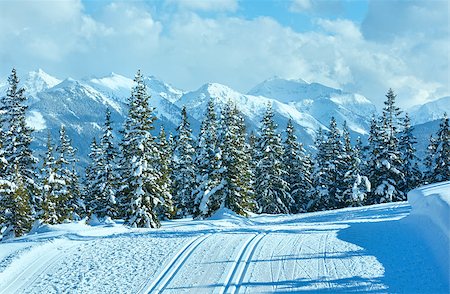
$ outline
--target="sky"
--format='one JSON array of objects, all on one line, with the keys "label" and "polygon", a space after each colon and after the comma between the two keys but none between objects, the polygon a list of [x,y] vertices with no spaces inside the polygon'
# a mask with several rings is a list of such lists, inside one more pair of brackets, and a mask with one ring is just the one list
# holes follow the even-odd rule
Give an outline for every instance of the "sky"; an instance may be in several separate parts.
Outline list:
[{"label": "sky", "polygon": [[101,1],[72,0],[48,1],[0,0],[0,77],[6,77],[14,66],[20,75],[39,68],[59,78],[82,78],[107,75],[112,72],[132,77],[138,69],[184,90],[194,90],[208,82],[218,82],[245,93],[262,81],[275,76],[290,79],[300,79],[363,94],[380,107],[389,88],[395,89],[400,107],[409,107],[449,95],[450,73],[449,2],[434,0],[334,0],[209,0]]}]

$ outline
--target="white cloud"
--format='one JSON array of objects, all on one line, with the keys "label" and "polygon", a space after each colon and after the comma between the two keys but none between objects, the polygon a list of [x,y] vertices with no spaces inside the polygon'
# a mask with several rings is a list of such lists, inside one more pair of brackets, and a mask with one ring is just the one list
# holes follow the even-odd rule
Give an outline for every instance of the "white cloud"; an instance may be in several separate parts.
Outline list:
[{"label": "white cloud", "polygon": [[41,2],[36,6],[33,1],[21,6],[13,2],[0,2],[0,61],[5,75],[13,65],[24,71],[40,67],[61,77],[99,75],[113,71],[130,76],[140,67],[146,74],[153,74],[184,89],[192,90],[207,82],[221,82],[242,91],[246,91],[266,78],[276,75],[288,78],[298,78],[358,92],[381,104],[389,86],[396,90],[401,106],[406,106],[449,94],[448,82],[449,66],[448,54],[449,48],[448,38],[435,36],[429,38],[424,34],[417,36],[399,33],[397,38],[381,41],[367,36],[365,29],[360,29],[359,25],[346,19],[333,20],[322,18],[316,20],[317,31],[299,33],[268,17],[248,19],[223,15],[215,18],[202,17],[193,12],[180,11],[169,14],[160,11],[157,20],[149,7],[139,2],[121,2],[106,4],[94,15],[88,15],[80,1]]},{"label": "white cloud", "polygon": [[238,4],[237,0],[165,0],[169,4],[173,4],[177,6],[182,9],[198,11],[230,11],[232,12],[238,10]]}]

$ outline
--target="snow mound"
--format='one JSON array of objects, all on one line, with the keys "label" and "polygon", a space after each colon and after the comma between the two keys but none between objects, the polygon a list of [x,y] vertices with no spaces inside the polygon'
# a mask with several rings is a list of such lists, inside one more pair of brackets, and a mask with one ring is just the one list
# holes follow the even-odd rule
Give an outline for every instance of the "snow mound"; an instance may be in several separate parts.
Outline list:
[{"label": "snow mound", "polygon": [[413,190],[408,193],[408,201],[412,208],[411,216],[423,216],[428,218],[446,235],[447,239],[450,239],[450,181],[444,182],[429,185]]},{"label": "snow mound", "polygon": [[249,219],[243,216],[239,215],[233,211],[227,208],[222,208],[218,210],[217,210],[212,216],[207,219],[210,220],[221,220],[231,224],[238,225],[251,225],[252,223]]},{"label": "snow mound", "polygon": [[450,268],[449,266],[450,260],[450,181],[428,185],[408,192],[408,201],[412,208],[408,221],[416,228],[416,232],[426,241],[438,268],[444,279],[450,278]]}]

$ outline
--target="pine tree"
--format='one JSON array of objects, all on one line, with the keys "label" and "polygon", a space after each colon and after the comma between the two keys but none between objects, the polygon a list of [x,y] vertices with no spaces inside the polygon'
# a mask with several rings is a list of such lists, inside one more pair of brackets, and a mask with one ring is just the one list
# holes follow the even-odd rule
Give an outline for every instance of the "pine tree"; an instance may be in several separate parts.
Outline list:
[{"label": "pine tree", "polygon": [[115,170],[117,157],[117,152],[114,141],[111,118],[111,113],[109,109],[106,109],[105,120],[102,137],[101,138],[99,147],[100,151],[98,155],[96,180],[97,190],[95,194],[96,198],[96,204],[93,212],[98,217],[102,219],[106,217],[110,218],[114,218],[118,216],[116,198],[117,180],[117,175]]},{"label": "pine tree", "polygon": [[26,125],[26,112],[27,108],[26,103],[27,100],[24,88],[19,88],[19,80],[15,69],[13,69],[8,79],[8,89],[5,96],[1,98],[0,112],[2,112],[1,121],[1,126],[3,134],[4,159],[9,163],[5,166],[4,175],[5,179],[16,183],[20,179],[23,183],[23,188],[29,199],[27,201],[31,206],[31,213],[34,214],[34,207],[38,208],[41,201],[37,195],[39,190],[37,182],[37,175],[35,169],[35,165],[38,160],[34,157],[30,146],[32,139],[32,129]]},{"label": "pine tree", "polygon": [[[332,209],[337,208],[341,208],[345,206],[345,201],[343,198],[343,192],[345,188],[345,184],[343,183],[346,164],[344,154],[344,149],[340,133],[337,127],[337,122],[333,116],[330,121],[329,132],[326,146],[327,158],[328,160],[325,162],[328,173],[328,208]],[[346,144],[350,144],[348,136]]]},{"label": "pine tree", "polygon": [[395,100],[396,96],[391,88],[387,94],[381,122],[382,126],[381,127],[379,153],[375,160],[377,172],[377,176],[374,180],[374,193],[377,198],[377,203],[382,202],[388,202],[405,200],[405,196],[400,188],[404,178],[404,174],[402,172],[402,161],[398,144],[398,134],[399,116],[401,112],[397,106],[395,106]]},{"label": "pine tree", "polygon": [[432,168],[431,177],[432,181],[435,182],[447,181],[450,180],[450,138],[449,119],[446,113],[445,113],[440,125],[436,138],[436,149],[434,159],[434,164]]},{"label": "pine tree", "polygon": [[86,214],[90,217],[96,213],[100,208],[98,199],[100,199],[98,176],[102,167],[100,159],[102,150],[94,137],[90,145],[90,150],[89,157],[90,161],[85,171],[84,196],[86,207]]},{"label": "pine tree", "polygon": [[249,152],[249,147],[246,141],[246,131],[243,117],[235,105],[230,102],[222,108],[221,126],[219,139],[220,157],[219,169],[216,170],[220,183],[215,189],[214,196],[208,204],[211,213],[220,208],[225,207],[241,215],[247,215],[247,212],[254,209],[254,194],[252,182],[253,175],[250,163],[251,158]]},{"label": "pine tree", "polygon": [[120,145],[121,149],[121,156],[119,169],[119,177],[121,181],[118,194],[119,194],[121,214],[125,217],[127,224],[134,227],[148,227],[155,228],[160,227],[160,222],[156,215],[155,208],[160,202],[160,197],[162,190],[158,182],[161,175],[156,168],[158,157],[158,148],[154,136],[150,133],[154,128],[153,124],[155,119],[152,108],[148,104],[149,96],[146,89],[142,74],[138,71],[134,79],[135,85],[132,89],[128,104],[129,102],[128,116],[124,124],[123,137]]},{"label": "pine tree", "polygon": [[411,125],[411,122],[408,114],[406,112],[403,122],[403,128],[400,134],[399,148],[403,165],[402,167],[402,171],[404,174],[404,178],[400,188],[404,194],[417,187],[420,183],[422,178],[422,174],[419,168],[418,164],[419,160],[416,154],[416,150],[414,146],[417,142],[413,134],[414,129]]},{"label": "pine tree", "polygon": [[217,133],[218,131],[217,120],[214,103],[212,99],[208,103],[205,118],[202,122],[194,161],[197,168],[196,187],[194,194],[194,211],[193,213],[195,217],[206,217],[211,215],[217,207],[212,208],[208,206],[213,204],[214,193],[218,191],[217,190],[220,180],[218,172],[220,168],[219,160],[220,158],[220,150],[218,143]]},{"label": "pine tree", "polygon": [[171,160],[173,156],[172,148],[167,140],[165,131],[163,127],[161,126],[159,137],[158,147],[159,151],[157,163],[157,170],[159,170],[161,175],[158,181],[158,185],[160,186],[162,191],[159,199],[160,199],[159,205],[156,208],[156,213],[159,219],[166,219],[173,218],[175,214],[175,211],[172,199],[172,195],[171,164]]},{"label": "pine tree", "polygon": [[29,201],[30,197],[26,190],[24,182],[20,174],[16,171],[14,178],[13,190],[8,193],[3,194],[2,202],[1,206],[2,210],[2,223],[0,229],[0,233],[1,239],[5,239],[13,237],[18,237],[23,235],[28,232],[31,228],[33,220],[30,202]]},{"label": "pine tree", "polygon": [[423,174],[423,180],[425,184],[429,184],[434,182],[433,178],[434,166],[435,159],[437,147],[437,143],[435,138],[434,138],[432,134],[431,134],[429,139],[429,143],[427,147],[426,153],[426,157],[424,158],[423,163],[425,170]]},{"label": "pine tree", "polygon": [[312,177],[312,188],[309,193],[309,197],[310,201],[306,206],[307,211],[319,211],[327,209],[329,206],[329,182],[330,182],[327,163],[329,159],[328,146],[327,148],[328,143],[323,133],[323,129],[319,129],[316,136],[315,142],[315,146],[317,151],[313,161],[314,163]]},{"label": "pine tree", "polygon": [[59,134],[60,139],[59,144],[56,148],[57,156],[55,164],[60,174],[61,187],[57,193],[59,198],[57,207],[58,211],[59,222],[62,222],[66,220],[80,219],[84,209],[84,205],[82,201],[78,178],[78,174],[76,170],[76,165],[77,161],[76,155],[76,151],[72,146],[71,140],[67,134],[64,125],[62,125]]},{"label": "pine tree", "polygon": [[182,113],[182,119],[180,124],[177,129],[176,144],[174,152],[174,168],[172,177],[173,181],[173,198],[174,204],[177,210],[177,217],[183,217],[194,213],[194,201],[193,197],[195,189],[196,170],[194,163],[194,154],[195,156],[194,142],[192,136],[192,131],[187,116],[186,108],[183,106]]},{"label": "pine tree", "polygon": [[47,149],[41,170],[42,199],[42,212],[39,216],[42,222],[49,224],[56,224],[61,222],[65,218],[60,213],[59,207],[66,204],[61,202],[61,197],[63,197],[65,182],[62,180],[60,171],[58,169],[54,155],[54,148],[51,139],[51,135],[49,131],[47,142]]},{"label": "pine tree", "polygon": [[351,147],[349,133],[345,124],[343,129],[344,147],[344,156],[347,169],[344,175],[343,184],[344,182],[343,199],[346,206],[361,206],[367,198],[367,194],[371,191],[371,186],[368,177],[363,174],[363,156],[362,152],[363,148],[361,139],[358,137],[355,147]]},{"label": "pine tree", "polygon": [[256,199],[259,213],[267,213],[274,214],[291,212],[291,207],[295,207],[295,202],[289,193],[289,188],[288,184],[283,178],[287,172],[283,168],[282,158],[283,152],[280,135],[276,133],[276,125],[273,119],[274,115],[271,105],[268,105],[266,112],[261,122],[260,133],[257,144],[257,162],[255,180],[255,185]]},{"label": "pine tree", "polygon": [[289,192],[295,203],[295,207],[290,208],[293,213],[301,212],[305,212],[307,205],[309,202],[308,193],[311,188],[310,169],[311,171],[310,160],[305,155],[304,149],[300,143],[298,143],[293,124],[291,119],[289,118],[286,129],[286,137],[283,143],[284,154],[283,157],[283,165],[286,172],[284,179],[288,184],[290,189]]}]

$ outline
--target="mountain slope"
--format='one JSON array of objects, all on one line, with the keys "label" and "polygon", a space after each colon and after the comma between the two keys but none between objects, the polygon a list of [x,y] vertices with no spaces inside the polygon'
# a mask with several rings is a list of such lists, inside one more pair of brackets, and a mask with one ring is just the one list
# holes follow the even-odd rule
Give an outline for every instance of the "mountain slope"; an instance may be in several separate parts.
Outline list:
[{"label": "mountain slope", "polygon": [[419,124],[424,123],[435,120],[442,119],[445,112],[448,115],[450,115],[450,96],[448,96],[423,104],[424,105],[414,107],[408,110],[410,114],[413,124]]},{"label": "mountain slope", "polygon": [[376,111],[375,105],[362,95],[344,92],[341,90],[332,88],[316,83],[309,84],[302,80],[287,80],[279,78],[272,78],[259,84],[249,91],[250,95],[262,96],[271,98],[294,107],[299,111],[310,115],[323,125],[328,125],[331,118],[334,116],[340,126],[346,120],[350,129],[359,134],[366,135],[369,128],[369,124],[370,118]]}]

